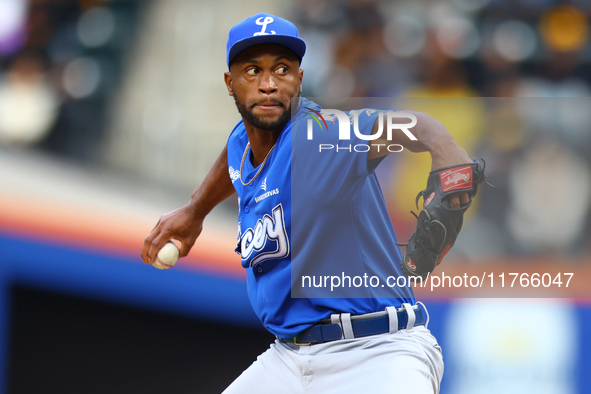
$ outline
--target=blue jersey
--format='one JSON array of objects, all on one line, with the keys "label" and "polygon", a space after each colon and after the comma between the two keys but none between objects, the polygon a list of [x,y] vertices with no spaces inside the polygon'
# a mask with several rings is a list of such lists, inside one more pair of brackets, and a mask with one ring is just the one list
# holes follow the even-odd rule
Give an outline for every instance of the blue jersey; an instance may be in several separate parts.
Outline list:
[{"label": "blue jersey", "polygon": [[[385,276],[399,277],[402,254],[395,244],[397,240],[374,169],[381,159],[368,161],[362,145],[368,144],[354,132],[348,141],[339,141],[338,122],[327,116],[321,120],[325,130],[316,133],[311,141],[306,130],[307,121],[322,109],[314,103],[303,98],[299,109],[282,131],[266,162],[255,168],[251,164],[250,149],[246,150],[248,139],[244,124],[241,120],[231,133],[227,144],[229,173],[238,195],[239,207],[239,229],[237,250],[247,271],[247,290],[253,308],[267,330],[281,338],[290,338],[334,313],[364,314],[383,310],[388,306],[399,306],[404,302],[415,304],[411,287],[387,287],[388,292],[384,292]],[[369,135],[380,111],[364,110],[356,112],[356,126],[364,134]],[[343,287],[334,290],[325,279],[338,276]],[[341,146],[341,150],[319,150],[319,144]],[[381,278],[381,283],[367,283],[367,277]]]}]

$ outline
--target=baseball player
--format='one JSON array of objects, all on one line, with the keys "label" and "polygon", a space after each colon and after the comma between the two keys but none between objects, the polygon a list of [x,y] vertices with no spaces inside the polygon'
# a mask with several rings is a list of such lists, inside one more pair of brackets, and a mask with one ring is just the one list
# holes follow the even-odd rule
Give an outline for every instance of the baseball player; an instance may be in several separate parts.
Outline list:
[{"label": "baseball player", "polygon": [[[358,272],[374,269],[377,264],[386,264],[397,275],[403,275],[403,259],[374,170],[388,151],[374,148],[380,144],[402,144],[406,150],[431,152],[433,170],[473,162],[439,122],[425,114],[410,111],[418,120],[412,131],[416,141],[401,133],[392,135],[382,134],[367,151],[348,154],[305,152],[306,139],[295,139],[296,124],[305,125],[309,113],[320,114],[322,110],[317,104],[300,97],[303,75],[300,65],[306,46],[292,22],[261,12],[231,27],[227,43],[227,71],[224,76],[229,95],[233,97],[242,119],[231,132],[226,146],[206,177],[187,204],[162,216],[144,243],[141,256],[146,264],[154,262],[158,250],[170,239],[181,241],[180,256],[186,256],[201,232],[204,218],[218,203],[237,192],[239,207],[239,234],[236,250],[247,273],[248,296],[264,327],[277,337],[276,342],[226,389],[225,393],[438,393],[443,371],[442,351],[427,328],[428,315],[423,306],[416,304],[411,286],[395,288],[391,297],[368,296],[360,297],[292,297],[292,268],[345,265]],[[359,132],[368,136],[377,133],[380,111],[364,110],[356,113]],[[455,188],[447,199],[451,209],[460,210],[471,202],[470,189]],[[322,142],[338,143],[338,123],[326,116],[322,119],[328,130],[317,134]],[[350,144],[368,143],[355,133]]]}]

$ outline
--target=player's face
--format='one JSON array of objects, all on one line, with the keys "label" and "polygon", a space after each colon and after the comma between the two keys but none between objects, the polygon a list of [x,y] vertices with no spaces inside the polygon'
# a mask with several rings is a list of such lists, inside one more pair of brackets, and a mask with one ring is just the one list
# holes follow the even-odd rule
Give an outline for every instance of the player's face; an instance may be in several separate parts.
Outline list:
[{"label": "player's face", "polygon": [[224,74],[229,93],[233,96],[239,111],[245,121],[254,127],[264,130],[275,131],[281,130],[289,120],[291,115],[291,98],[300,96],[303,71],[299,69],[299,61],[295,53],[282,45],[272,44],[260,44],[242,51],[232,62],[230,66],[230,72]]}]

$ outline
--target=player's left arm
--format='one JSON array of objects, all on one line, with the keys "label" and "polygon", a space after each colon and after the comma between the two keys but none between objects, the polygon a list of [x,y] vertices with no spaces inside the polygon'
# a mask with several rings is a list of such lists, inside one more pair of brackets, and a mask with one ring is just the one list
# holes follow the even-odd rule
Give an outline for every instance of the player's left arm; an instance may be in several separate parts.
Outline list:
[{"label": "player's left arm", "polygon": [[[387,145],[394,144],[398,144],[412,152],[429,152],[431,156],[432,162],[431,169],[434,170],[441,168],[473,162],[465,150],[457,144],[454,138],[440,121],[422,112],[407,110],[401,112],[409,113],[415,116],[417,120],[416,125],[407,129],[416,137],[416,141],[411,139],[401,130],[394,130],[389,140],[385,131],[380,137],[372,142],[368,155],[368,160],[378,158],[389,153],[387,149],[378,149],[379,144]],[[450,197],[450,204],[452,208],[456,209],[469,203],[470,199],[468,193],[462,192]],[[378,133],[378,121],[376,120],[373,127],[373,134]]]}]

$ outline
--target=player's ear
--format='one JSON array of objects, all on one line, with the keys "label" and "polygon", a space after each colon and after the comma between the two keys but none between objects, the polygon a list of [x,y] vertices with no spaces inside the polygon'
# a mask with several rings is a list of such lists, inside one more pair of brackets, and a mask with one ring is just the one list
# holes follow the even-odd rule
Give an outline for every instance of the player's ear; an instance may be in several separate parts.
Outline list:
[{"label": "player's ear", "polygon": [[224,75],[225,84],[226,84],[228,90],[228,94],[231,96],[233,96],[232,82],[232,77],[230,72],[225,72]]},{"label": "player's ear", "polygon": [[302,90],[302,85],[303,81],[304,69],[300,68],[299,71],[299,80],[300,78],[299,87],[299,91],[301,94]]}]

